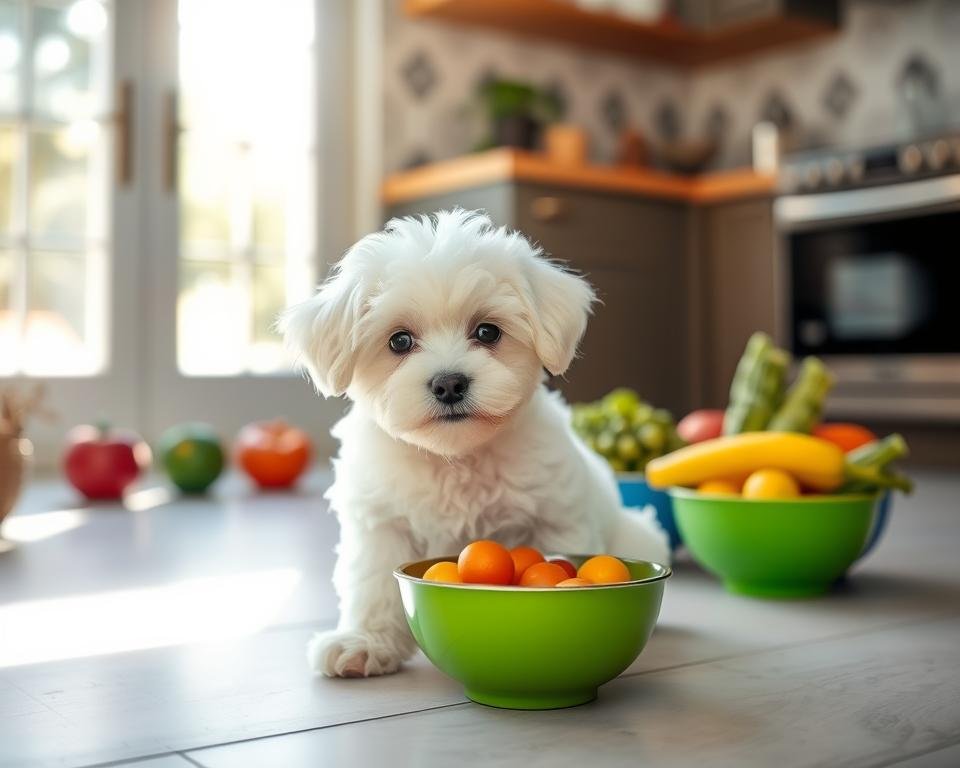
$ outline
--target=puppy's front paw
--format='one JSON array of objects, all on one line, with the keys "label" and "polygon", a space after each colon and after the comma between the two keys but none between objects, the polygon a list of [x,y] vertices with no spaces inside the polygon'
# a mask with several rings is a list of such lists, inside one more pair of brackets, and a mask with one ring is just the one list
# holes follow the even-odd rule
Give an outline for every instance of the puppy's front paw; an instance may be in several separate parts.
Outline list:
[{"label": "puppy's front paw", "polygon": [[403,658],[403,650],[386,635],[351,631],[332,630],[315,634],[308,643],[307,652],[308,663],[314,671],[329,677],[367,677],[393,673],[397,671]]}]

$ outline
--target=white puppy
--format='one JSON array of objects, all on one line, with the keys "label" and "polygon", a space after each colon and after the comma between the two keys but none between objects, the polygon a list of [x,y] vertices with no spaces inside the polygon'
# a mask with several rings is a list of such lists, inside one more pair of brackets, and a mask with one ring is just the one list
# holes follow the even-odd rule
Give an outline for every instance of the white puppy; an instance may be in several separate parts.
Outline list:
[{"label": "white puppy", "polygon": [[394,672],[416,650],[391,571],[405,561],[457,553],[470,540],[489,537],[509,546],[528,544],[550,553],[609,553],[668,562],[667,538],[650,514],[623,511],[612,471],[572,432],[568,410],[560,396],[545,389],[543,369],[560,376],[571,365],[595,295],[586,281],[550,262],[520,234],[494,228],[484,215],[456,210],[429,217],[392,220],[383,232],[367,236],[351,248],[313,298],[285,313],[280,326],[324,397],[347,394],[354,405],[332,432],[343,443],[335,465],[335,482],[326,494],[342,526],[334,583],[342,605],[338,629],[315,635],[307,651],[312,668],[329,676],[367,676]]}]

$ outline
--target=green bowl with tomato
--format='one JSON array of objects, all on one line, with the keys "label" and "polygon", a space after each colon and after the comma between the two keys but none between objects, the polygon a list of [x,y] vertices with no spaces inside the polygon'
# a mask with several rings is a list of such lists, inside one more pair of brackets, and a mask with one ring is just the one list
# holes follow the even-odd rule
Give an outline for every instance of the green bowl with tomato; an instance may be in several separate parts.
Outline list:
[{"label": "green bowl with tomato", "polygon": [[803,496],[795,498],[762,500],[700,493],[687,488],[672,488],[670,492],[677,524],[687,550],[696,562],[721,579],[728,592],[766,598],[799,598],[819,595],[827,591],[863,553],[878,510],[876,494]]},{"label": "green bowl with tomato", "polygon": [[[597,687],[618,676],[637,658],[652,633],[658,617],[665,583],[672,573],[668,567],[644,561],[621,558],[631,572],[631,582],[570,588],[540,588],[442,583],[424,580],[422,576],[433,563],[457,560],[456,555],[406,564],[395,570],[409,627],[423,652],[442,671],[463,684],[468,698],[481,704],[510,709],[555,709],[587,703],[597,697]],[[559,555],[579,567],[589,556]]]}]

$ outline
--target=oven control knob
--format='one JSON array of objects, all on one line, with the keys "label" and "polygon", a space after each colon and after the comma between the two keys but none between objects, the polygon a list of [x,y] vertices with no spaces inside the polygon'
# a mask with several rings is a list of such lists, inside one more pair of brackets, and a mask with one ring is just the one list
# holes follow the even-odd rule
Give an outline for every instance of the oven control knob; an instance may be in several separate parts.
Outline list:
[{"label": "oven control knob", "polygon": [[803,180],[806,187],[810,189],[815,189],[819,187],[821,183],[823,174],[819,163],[814,162],[806,166],[803,172]]},{"label": "oven control knob", "polygon": [[934,171],[939,171],[945,168],[950,160],[951,152],[951,148],[946,140],[942,139],[927,143],[924,147],[924,154],[926,163],[929,168]]},{"label": "oven control knob", "polygon": [[831,158],[824,164],[824,175],[827,183],[832,186],[838,186],[843,182],[845,174],[845,170],[843,162],[837,158]]},{"label": "oven control knob", "polygon": [[914,144],[904,146],[900,151],[898,158],[898,165],[901,172],[908,175],[912,175],[917,173],[921,170],[923,163],[923,154],[920,148]]},{"label": "oven control knob", "polygon": [[854,156],[847,159],[845,165],[845,169],[846,175],[850,182],[854,183],[858,183],[863,180],[865,173],[865,162],[862,156]]}]

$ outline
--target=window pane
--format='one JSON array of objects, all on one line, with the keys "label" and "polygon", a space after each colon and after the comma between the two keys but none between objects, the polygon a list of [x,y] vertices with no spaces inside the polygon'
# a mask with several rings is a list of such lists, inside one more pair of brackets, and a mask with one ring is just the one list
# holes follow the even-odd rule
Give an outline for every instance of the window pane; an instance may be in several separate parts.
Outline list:
[{"label": "window pane", "polygon": [[85,287],[87,282],[87,259],[83,253],[34,252],[29,257],[28,301],[25,332],[26,350],[25,371],[33,373],[89,372],[95,365],[87,345],[87,304]]},{"label": "window pane", "polygon": [[107,25],[107,12],[100,0],[78,0],[65,7],[33,7],[33,109],[38,114],[63,119],[91,118],[103,109],[102,97],[103,89],[98,81],[104,76],[104,61],[99,60]]},{"label": "window pane", "polygon": [[180,165],[181,223],[181,293],[178,305],[178,360],[183,373],[215,375],[291,370],[272,326],[280,310],[310,291],[315,278],[310,264],[314,251],[313,144],[313,0],[244,0],[179,0],[179,67],[182,129]]},{"label": "window pane", "polygon": [[290,362],[285,359],[283,345],[273,327],[278,315],[286,307],[285,270],[281,267],[257,265],[254,269],[253,316],[253,343],[249,365],[252,371],[270,371]]},{"label": "window pane", "polygon": [[236,180],[230,177],[236,166],[234,156],[224,142],[207,141],[186,137],[181,143],[181,186],[181,238],[188,245],[208,241],[226,244],[231,241],[230,221],[231,195]]},{"label": "window pane", "polygon": [[290,163],[284,163],[282,158],[272,158],[261,152],[254,156],[253,242],[256,248],[271,253],[282,251],[286,242],[286,217],[285,210],[288,194],[286,169]]},{"label": "window pane", "polygon": [[14,215],[15,185],[15,175],[14,164],[17,158],[19,145],[17,133],[11,128],[0,128],[0,235],[10,235],[15,227]]},{"label": "window pane", "polygon": [[95,178],[90,171],[90,153],[99,136],[99,129],[95,123],[77,123],[65,129],[54,131],[38,130],[32,132],[31,146],[29,203],[31,236],[41,241],[68,242],[82,241],[88,234],[88,200],[94,199],[90,187]]},{"label": "window pane", "polygon": [[12,113],[17,111],[19,99],[20,67],[23,51],[23,43],[21,35],[21,22],[18,4],[0,0],[0,112]]},{"label": "window pane", "polygon": [[18,364],[16,351],[19,330],[13,308],[14,257],[12,253],[7,251],[0,251],[0,351],[0,374],[9,374],[16,371]]},{"label": "window pane", "polygon": [[178,332],[177,348],[179,369],[189,375],[222,375],[242,372],[245,368],[249,331],[249,300],[245,289],[244,266],[218,262],[201,262],[183,261],[181,265],[180,292],[178,303]]}]

